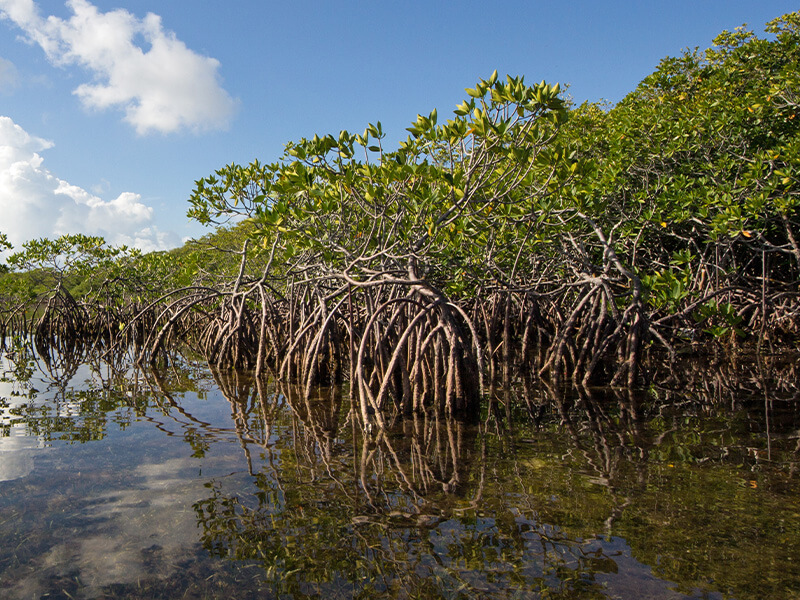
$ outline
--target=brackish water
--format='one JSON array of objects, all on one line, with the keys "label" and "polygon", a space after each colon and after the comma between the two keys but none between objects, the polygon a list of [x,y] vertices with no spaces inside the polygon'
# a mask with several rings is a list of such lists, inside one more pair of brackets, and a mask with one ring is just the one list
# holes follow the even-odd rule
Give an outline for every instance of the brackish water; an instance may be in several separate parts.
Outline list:
[{"label": "brackish water", "polygon": [[306,401],[298,390],[232,372],[214,372],[183,359],[157,371],[118,370],[101,363],[35,359],[21,351],[0,363],[0,598],[372,598],[800,598],[800,402],[794,361],[768,369],[751,360],[715,367],[690,363],[681,386],[655,386],[637,395],[602,389],[564,394],[541,388],[492,393],[479,420],[467,424],[432,415],[398,420],[384,433],[363,433],[351,410],[346,390],[329,389]]}]

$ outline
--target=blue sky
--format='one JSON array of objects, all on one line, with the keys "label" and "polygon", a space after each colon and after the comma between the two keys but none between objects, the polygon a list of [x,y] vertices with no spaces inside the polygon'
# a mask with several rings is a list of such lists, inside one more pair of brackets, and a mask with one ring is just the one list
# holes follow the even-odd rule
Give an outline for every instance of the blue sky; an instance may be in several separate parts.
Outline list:
[{"label": "blue sky", "polygon": [[719,32],[746,23],[760,34],[766,21],[798,8],[794,2],[771,0],[618,1],[420,2],[283,2],[236,0],[231,2],[131,0],[0,0],[0,229],[18,246],[28,238],[80,232],[105,236],[112,243],[129,243],[149,250],[174,246],[206,231],[184,217],[194,181],[231,162],[275,161],[287,141],[346,129],[361,132],[367,123],[381,121],[392,145],[406,136],[404,128],[420,114],[436,109],[444,116],[465,98],[464,89],[494,71],[569,85],[568,94],[576,101],[618,101],[658,65],[659,59],[698,46],[703,50]]}]

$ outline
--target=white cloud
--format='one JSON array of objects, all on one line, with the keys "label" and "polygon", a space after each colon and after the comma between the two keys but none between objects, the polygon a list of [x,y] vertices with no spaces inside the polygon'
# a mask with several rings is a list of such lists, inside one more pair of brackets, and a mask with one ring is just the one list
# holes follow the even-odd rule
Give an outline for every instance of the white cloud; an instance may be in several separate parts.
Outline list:
[{"label": "white cloud", "polygon": [[[42,18],[33,0],[0,0],[0,15],[11,20],[44,50],[51,62],[58,65],[80,65],[92,73],[95,80],[78,86],[74,91],[86,107],[95,109],[122,108],[125,112],[125,119],[141,134],[152,132],[168,133],[184,129],[199,131],[225,128],[237,104],[220,85],[218,75],[219,61],[199,55],[191,50],[170,31],[163,30],[160,16],[150,13],[141,20],[125,10],[119,9],[103,13],[86,0],[70,0],[66,3],[74,15],[66,20],[53,16]],[[136,43],[142,39],[149,48],[144,48]]]},{"label": "white cloud", "polygon": [[18,81],[18,74],[15,66],[12,62],[0,57],[0,94],[6,94],[12,92],[17,87]]},{"label": "white cloud", "polygon": [[43,167],[43,158],[39,153],[53,147],[52,142],[29,134],[9,117],[0,116],[0,232],[6,233],[16,248],[23,242],[40,237],[53,237],[70,233],[83,233],[89,235],[102,235],[109,243],[131,245],[147,251],[176,246],[181,242],[174,233],[159,231],[153,224],[153,209],[142,203],[139,194],[124,192],[114,199],[107,201],[59,178]]}]

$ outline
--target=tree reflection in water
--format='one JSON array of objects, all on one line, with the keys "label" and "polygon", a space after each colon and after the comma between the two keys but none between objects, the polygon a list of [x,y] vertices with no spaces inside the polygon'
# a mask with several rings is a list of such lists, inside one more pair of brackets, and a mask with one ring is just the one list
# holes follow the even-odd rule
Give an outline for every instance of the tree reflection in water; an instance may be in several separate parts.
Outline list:
[{"label": "tree reflection in water", "polygon": [[[243,387],[240,374],[230,373],[237,384],[218,382],[233,407],[244,448],[252,444],[252,420],[263,419],[262,431],[269,431],[284,405],[292,412],[291,435],[262,445],[269,466],[254,474],[258,492],[244,496],[216,481],[209,484],[210,496],[195,505],[205,547],[217,556],[259,561],[276,592],[293,595],[318,594],[412,597],[469,597],[496,596],[601,597],[612,589],[635,589],[651,576],[642,563],[676,587],[660,586],[659,597],[724,594],[781,597],[788,581],[797,589],[800,576],[792,558],[800,548],[800,521],[795,498],[798,455],[796,402],[783,401],[782,427],[764,431],[750,420],[769,425],[753,407],[759,400],[741,393],[731,401],[720,386],[695,385],[691,392],[661,388],[640,396],[624,391],[578,389],[569,394],[543,387],[522,386],[518,394],[505,391],[493,397],[480,424],[473,426],[430,413],[399,420],[380,432],[364,433],[345,395],[333,388],[312,399],[293,387],[269,387],[251,380]],[[760,390],[775,389],[772,382],[762,380]],[[767,564],[751,560],[754,555],[768,556]],[[628,576],[614,579],[623,564]],[[763,445],[773,458],[765,463]]]},{"label": "tree reflection in water", "polygon": [[[537,590],[567,595],[600,593],[601,587],[592,574],[615,569],[615,564],[595,540],[570,539],[557,528],[526,517],[520,507],[498,495],[504,484],[496,478],[505,466],[489,458],[484,427],[472,427],[434,415],[416,417],[374,434],[365,434],[357,424],[355,413],[339,406],[343,395],[332,389],[323,397],[308,399],[292,387],[281,387],[272,396],[273,401],[285,402],[294,415],[290,440],[277,441],[275,447],[266,446],[269,467],[254,475],[258,491],[248,498],[227,490],[218,482],[210,485],[211,496],[195,505],[206,548],[217,556],[259,560],[276,593],[418,597],[505,595],[516,590],[531,593]],[[236,384],[222,388],[241,394],[228,397],[237,415],[246,415],[250,394]],[[246,427],[241,426],[242,443],[247,446]]]}]

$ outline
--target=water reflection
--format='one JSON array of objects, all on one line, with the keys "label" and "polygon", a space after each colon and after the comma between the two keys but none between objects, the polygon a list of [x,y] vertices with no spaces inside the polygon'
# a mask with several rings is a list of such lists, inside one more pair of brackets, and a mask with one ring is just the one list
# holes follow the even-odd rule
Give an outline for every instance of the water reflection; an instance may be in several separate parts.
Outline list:
[{"label": "water reflection", "polygon": [[154,369],[138,370],[122,359],[110,365],[91,354],[43,358],[32,350],[0,358],[5,381],[0,386],[0,597],[23,598],[68,594],[74,597],[358,597],[783,598],[800,594],[800,510],[797,471],[800,460],[800,422],[794,365],[689,365],[681,386],[668,378],[641,396],[612,390],[555,390],[525,382],[517,390],[492,393],[479,423],[461,423],[432,412],[398,420],[382,431],[364,431],[346,390],[331,388],[313,393],[234,371],[209,370],[179,357]]},{"label": "water reflection", "polygon": [[0,482],[7,481],[23,477],[30,473],[34,465],[33,458],[34,450],[43,447],[45,442],[42,435],[32,435],[26,426],[18,422],[13,413],[33,398],[38,390],[32,387],[30,380],[34,372],[35,363],[26,345],[18,344],[17,352],[0,353]]}]

